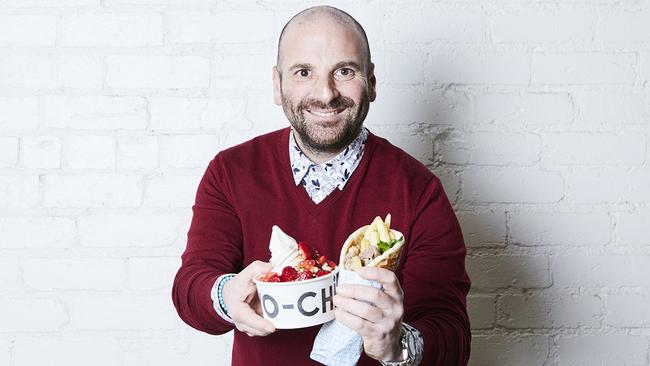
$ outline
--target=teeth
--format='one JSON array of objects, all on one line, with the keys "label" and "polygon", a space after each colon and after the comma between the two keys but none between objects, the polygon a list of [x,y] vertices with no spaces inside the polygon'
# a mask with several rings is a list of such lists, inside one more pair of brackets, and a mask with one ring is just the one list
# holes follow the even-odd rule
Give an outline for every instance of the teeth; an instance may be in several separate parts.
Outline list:
[{"label": "teeth", "polygon": [[319,116],[326,117],[332,116],[339,113],[337,112],[339,111],[313,111],[312,109],[311,113]]}]

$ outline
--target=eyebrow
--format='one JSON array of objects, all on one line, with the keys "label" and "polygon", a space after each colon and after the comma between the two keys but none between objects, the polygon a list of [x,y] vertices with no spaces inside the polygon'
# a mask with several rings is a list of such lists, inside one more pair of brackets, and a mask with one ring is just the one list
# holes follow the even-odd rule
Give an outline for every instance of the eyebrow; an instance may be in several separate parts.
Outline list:
[{"label": "eyebrow", "polygon": [[313,67],[313,65],[307,63],[304,63],[300,64],[295,64],[289,68],[289,71],[292,71],[298,69],[312,69]]},{"label": "eyebrow", "polygon": [[349,67],[353,68],[357,70],[361,70],[361,68],[359,64],[355,62],[350,60],[351,61],[344,61],[340,62],[335,65],[335,69],[337,69],[345,67]]}]

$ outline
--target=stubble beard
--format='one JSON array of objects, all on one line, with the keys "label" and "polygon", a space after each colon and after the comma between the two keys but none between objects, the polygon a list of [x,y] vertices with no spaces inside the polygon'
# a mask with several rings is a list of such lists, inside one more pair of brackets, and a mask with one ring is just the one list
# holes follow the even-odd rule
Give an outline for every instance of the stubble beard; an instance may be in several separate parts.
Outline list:
[{"label": "stubble beard", "polygon": [[[350,98],[341,96],[326,104],[314,99],[302,99],[297,106],[286,98],[282,92],[282,105],[285,114],[304,147],[315,153],[336,153],[343,150],[358,136],[369,109],[369,99],[367,93],[363,93],[359,106]],[[305,117],[308,109],[340,109],[345,107],[346,111],[334,128],[323,127],[317,122],[311,122]]]}]

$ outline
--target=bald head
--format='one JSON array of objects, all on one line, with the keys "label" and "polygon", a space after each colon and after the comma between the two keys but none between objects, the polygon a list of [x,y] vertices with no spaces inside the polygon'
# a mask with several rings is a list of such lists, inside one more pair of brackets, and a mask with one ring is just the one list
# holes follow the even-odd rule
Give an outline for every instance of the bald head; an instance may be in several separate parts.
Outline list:
[{"label": "bald head", "polygon": [[285,35],[290,32],[299,31],[300,27],[306,25],[319,22],[331,24],[349,29],[358,39],[358,43],[360,47],[365,61],[363,67],[366,72],[368,72],[371,62],[370,50],[366,34],[361,25],[349,14],[339,9],[329,6],[315,6],[302,11],[289,20],[282,30],[278,43],[277,63],[278,69],[281,69],[282,57],[284,46]]}]

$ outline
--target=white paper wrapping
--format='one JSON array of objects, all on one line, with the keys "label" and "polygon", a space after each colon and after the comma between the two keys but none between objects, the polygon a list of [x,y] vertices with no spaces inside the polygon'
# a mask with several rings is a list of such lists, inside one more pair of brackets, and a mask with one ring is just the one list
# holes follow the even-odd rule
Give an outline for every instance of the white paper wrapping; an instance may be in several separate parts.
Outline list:
[{"label": "white paper wrapping", "polygon": [[[332,366],[352,366],[356,364],[363,350],[363,345],[361,336],[355,331],[334,320],[324,324],[321,328],[314,342],[310,358],[325,365]],[[368,285],[377,288],[381,288],[381,284],[375,281],[370,281],[359,276],[356,272],[343,269],[340,269],[339,276],[339,284],[357,284]]]}]

